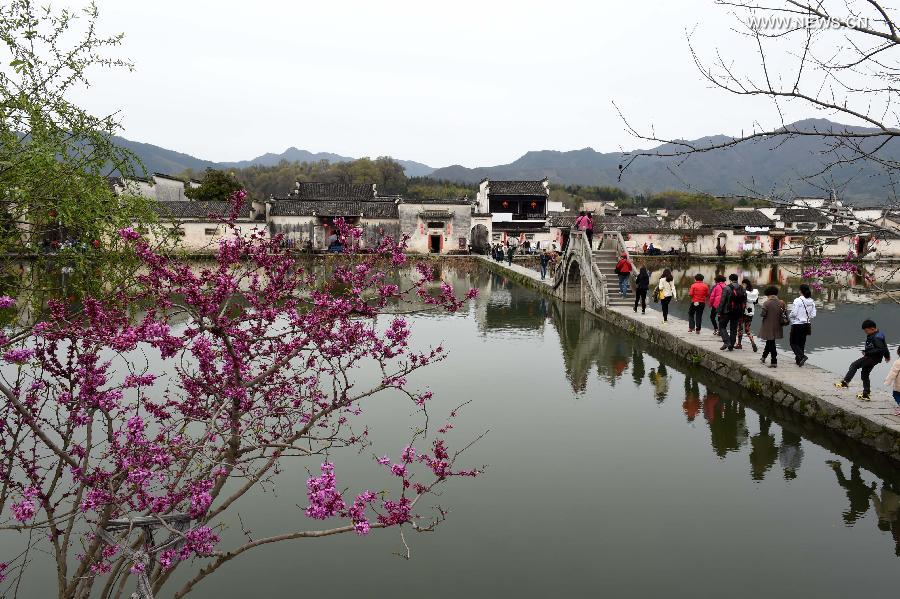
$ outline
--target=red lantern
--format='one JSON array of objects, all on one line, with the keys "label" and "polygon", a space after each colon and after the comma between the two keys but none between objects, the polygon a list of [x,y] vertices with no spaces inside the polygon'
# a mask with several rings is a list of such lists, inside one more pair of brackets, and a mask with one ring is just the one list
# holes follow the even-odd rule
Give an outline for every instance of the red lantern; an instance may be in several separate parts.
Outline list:
[{"label": "red lantern", "polygon": [[537,203],[536,201],[532,201],[530,205],[530,206],[532,209],[536,209],[537,207]]},{"label": "red lantern", "polygon": [[505,208],[509,208],[509,202],[507,201],[503,201],[502,203],[502,207]]}]

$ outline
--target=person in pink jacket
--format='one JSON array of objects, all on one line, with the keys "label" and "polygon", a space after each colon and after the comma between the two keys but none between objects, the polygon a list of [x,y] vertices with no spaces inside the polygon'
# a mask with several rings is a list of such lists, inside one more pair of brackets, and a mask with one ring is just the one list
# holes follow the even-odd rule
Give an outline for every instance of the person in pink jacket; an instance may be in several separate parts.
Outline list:
[{"label": "person in pink jacket", "polygon": [[899,407],[892,413],[896,416],[900,416],[900,346],[898,346],[898,358],[893,365],[889,373],[884,381],[885,385],[891,386],[893,394],[893,398]]},{"label": "person in pink jacket", "polygon": [[719,335],[719,330],[717,316],[718,308],[721,301],[723,290],[726,285],[726,277],[723,275],[717,275],[715,278],[715,284],[710,293],[709,304],[711,308],[710,314],[710,318],[713,328],[713,335]]}]

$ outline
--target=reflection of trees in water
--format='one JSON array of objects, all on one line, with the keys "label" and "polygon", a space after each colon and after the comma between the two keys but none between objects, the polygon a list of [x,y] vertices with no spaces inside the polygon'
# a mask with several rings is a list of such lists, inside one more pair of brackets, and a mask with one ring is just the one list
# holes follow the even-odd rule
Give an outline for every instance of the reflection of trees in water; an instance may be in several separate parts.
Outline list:
[{"label": "reflection of trees in water", "polygon": [[[493,275],[488,288],[503,291],[487,322],[498,328],[525,325],[531,330],[544,323],[546,313],[558,333],[566,375],[575,393],[584,393],[592,369],[611,386],[616,386],[630,364],[632,381],[637,388],[648,380],[655,400],[661,403],[666,399],[676,376],[683,374],[684,399],[681,406],[687,423],[695,423],[701,415],[709,428],[711,450],[719,459],[747,448],[751,480],[761,482],[775,470],[787,481],[797,478],[802,468],[828,467],[821,463],[805,464],[804,438],[851,460],[850,476],[845,477],[838,461],[834,467],[838,485],[847,493],[850,507],[841,514],[846,525],[853,525],[873,508],[879,530],[893,535],[896,552],[900,556],[900,471],[895,462],[788,410],[775,406],[731,388],[727,382],[718,383],[711,374],[683,365],[675,369],[655,352],[649,364],[645,351],[651,348],[582,311],[580,306],[553,301],[513,285],[503,278]],[[874,483],[866,483],[861,474],[861,466],[879,475],[882,481],[880,492]],[[747,419],[755,414],[758,421],[758,432],[750,436]],[[534,304],[531,309],[522,308],[523,301]],[[767,276],[780,276],[769,269]],[[531,318],[530,324],[521,320]]]}]

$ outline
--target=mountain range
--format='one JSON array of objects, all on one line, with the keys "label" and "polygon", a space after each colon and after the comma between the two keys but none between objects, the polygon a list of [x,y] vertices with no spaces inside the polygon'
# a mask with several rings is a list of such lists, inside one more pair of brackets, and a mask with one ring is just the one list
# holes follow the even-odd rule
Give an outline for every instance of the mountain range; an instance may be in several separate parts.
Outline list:
[{"label": "mountain range", "polygon": [[[619,166],[627,163],[630,154],[618,152],[602,153],[591,148],[569,151],[542,150],[528,152],[509,164],[472,168],[456,165],[436,169],[416,161],[399,161],[405,168],[407,176],[421,176],[473,185],[485,177],[495,179],[540,179],[547,176],[554,184],[613,186],[620,187],[630,192],[647,194],[667,190],[700,191],[717,195],[778,194],[788,196],[820,196],[833,189],[842,198],[858,204],[879,203],[893,196],[890,174],[872,161],[842,164],[814,177],[834,157],[829,152],[828,140],[822,137],[796,136],[789,138],[765,138],[726,149],[694,154],[686,158],[640,157],[629,165],[620,178]],[[236,162],[216,163],[156,146],[120,139],[120,143],[138,154],[149,172],[178,173],[188,168],[198,171],[208,168],[242,168],[254,165],[271,166],[283,161],[348,161],[354,158],[328,153],[315,153],[293,147],[279,154],[267,153],[252,159]],[[862,128],[842,125],[823,119],[809,119],[788,125],[788,129],[826,131],[866,131]],[[881,158],[900,162],[900,148],[890,142],[878,151]],[[696,147],[703,147],[730,139],[720,135],[690,141]],[[665,153],[674,146],[663,145],[650,151]]]},{"label": "mountain range", "polygon": [[[324,152],[316,153],[291,147],[279,154],[267,153],[252,159],[233,162],[214,162],[158,146],[117,137],[115,139],[117,144],[135,153],[141,160],[147,173],[160,173],[174,175],[189,169],[200,172],[208,168],[224,169],[235,168],[246,168],[252,166],[274,166],[284,160],[291,162],[316,162],[324,160],[334,163],[351,161],[355,158]],[[429,175],[434,169],[424,164],[409,160],[397,160],[404,168],[407,176],[412,177]]]}]

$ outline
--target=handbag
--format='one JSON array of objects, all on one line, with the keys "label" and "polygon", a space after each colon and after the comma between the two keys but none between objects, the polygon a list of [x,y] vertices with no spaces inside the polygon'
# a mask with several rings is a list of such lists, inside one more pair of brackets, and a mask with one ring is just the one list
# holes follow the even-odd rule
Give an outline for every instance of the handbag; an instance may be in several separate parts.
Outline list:
[{"label": "handbag", "polygon": [[780,326],[786,326],[790,324],[790,319],[786,310],[785,304],[781,301],[780,322]]},{"label": "handbag", "polygon": [[655,288],[652,296],[653,302],[657,303],[661,300],[660,299],[661,292],[659,287]]},{"label": "handbag", "polygon": [[811,336],[812,332],[811,321],[807,307],[804,299],[803,303],[802,301],[807,317],[806,330],[806,334],[807,336]]}]

